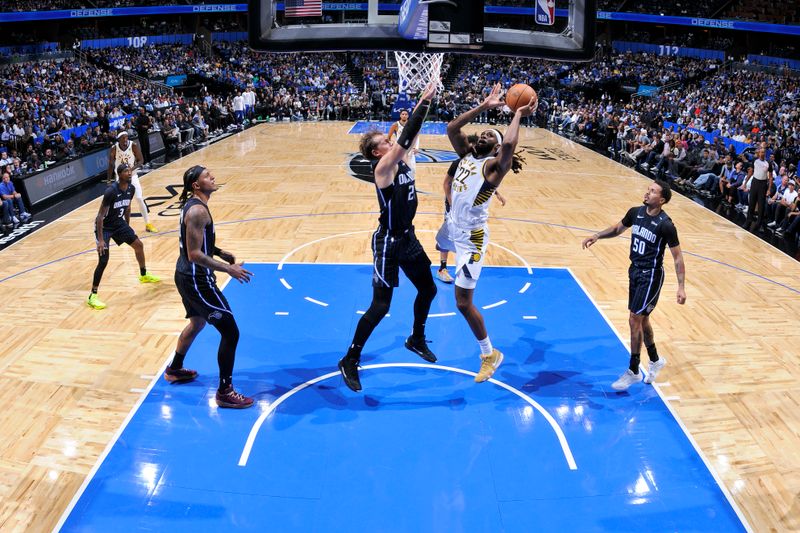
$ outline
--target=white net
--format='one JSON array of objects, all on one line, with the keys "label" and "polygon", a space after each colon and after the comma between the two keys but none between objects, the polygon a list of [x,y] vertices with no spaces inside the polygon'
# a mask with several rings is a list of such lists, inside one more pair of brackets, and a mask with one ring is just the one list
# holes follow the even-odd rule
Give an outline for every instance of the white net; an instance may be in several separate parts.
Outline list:
[{"label": "white net", "polygon": [[395,51],[395,56],[397,61],[400,79],[399,88],[399,93],[417,92],[421,91],[427,86],[431,79],[438,80],[437,93],[441,93],[443,86],[441,80],[441,70],[443,59],[443,53],[418,53],[399,51]]}]

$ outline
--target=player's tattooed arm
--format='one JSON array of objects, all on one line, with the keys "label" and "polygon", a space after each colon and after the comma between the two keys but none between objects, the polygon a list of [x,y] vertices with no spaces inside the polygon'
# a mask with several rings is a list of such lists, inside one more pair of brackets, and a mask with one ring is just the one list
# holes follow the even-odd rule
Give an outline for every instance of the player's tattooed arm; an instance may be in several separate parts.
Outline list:
[{"label": "player's tattooed arm", "polygon": [[681,249],[679,245],[669,248],[673,256],[678,284],[677,299],[677,303],[684,304],[686,300],[685,285],[685,266]]},{"label": "player's tattooed arm", "polygon": [[205,227],[210,221],[207,210],[200,206],[196,205],[191,207],[186,214],[185,218],[186,230],[186,234],[187,256],[190,261],[198,265],[217,271],[228,272],[230,265],[216,260],[202,251],[202,245]]},{"label": "player's tattooed arm", "polygon": [[[241,283],[249,282],[254,273],[243,268],[243,263],[234,263],[227,264],[216,260],[202,251],[202,244],[206,225],[211,221],[207,210],[197,205],[190,208],[185,215],[187,256],[190,261],[196,264],[216,271],[225,272]],[[220,252],[226,256],[219,255],[224,259],[233,259],[233,255],[225,252],[215,247],[215,251]]]},{"label": "player's tattooed arm", "polygon": [[223,250],[215,246],[214,248],[213,255],[219,257],[225,261],[230,264],[235,264],[235,256],[231,253]]}]

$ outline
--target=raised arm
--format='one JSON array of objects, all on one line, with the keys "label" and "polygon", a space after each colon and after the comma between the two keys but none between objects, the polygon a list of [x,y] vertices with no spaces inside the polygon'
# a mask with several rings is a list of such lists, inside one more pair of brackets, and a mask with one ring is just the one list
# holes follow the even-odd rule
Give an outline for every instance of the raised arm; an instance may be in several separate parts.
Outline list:
[{"label": "raised arm", "polygon": [[461,158],[470,151],[470,146],[466,135],[461,129],[468,124],[484,111],[504,105],[503,101],[500,98],[501,88],[501,84],[497,83],[493,87],[489,95],[482,101],[480,105],[458,116],[448,124],[447,131],[448,137],[454,149]]},{"label": "raised arm", "polygon": [[407,153],[411,148],[414,140],[418,134],[427,115],[437,88],[437,81],[432,81],[426,88],[413,112],[407,122],[398,140],[380,160],[376,166],[374,173],[376,185],[382,189],[388,186],[394,178],[395,169],[399,161],[404,159]]},{"label": "raised arm", "polygon": [[528,104],[517,109],[503,139],[498,157],[488,162],[486,172],[487,176],[486,180],[493,185],[498,186],[506,174],[511,170],[514,153],[518,144],[520,122],[522,117],[530,116],[535,110],[538,105],[538,101],[535,95]]},{"label": "raised arm", "polygon": [[202,245],[204,238],[204,231],[205,227],[210,221],[209,215],[206,209],[199,205],[195,205],[189,209],[185,216],[187,256],[190,261],[196,264],[213,270],[227,273],[240,282],[249,282],[252,273],[242,268],[242,264],[228,264],[220,262],[203,252]]}]

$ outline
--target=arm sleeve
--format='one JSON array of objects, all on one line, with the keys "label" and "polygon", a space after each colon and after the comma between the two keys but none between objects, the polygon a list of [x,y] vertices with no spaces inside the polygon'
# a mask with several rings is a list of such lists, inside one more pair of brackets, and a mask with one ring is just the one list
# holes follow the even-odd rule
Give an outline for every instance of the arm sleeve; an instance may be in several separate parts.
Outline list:
[{"label": "arm sleeve", "polygon": [[634,219],[639,208],[637,207],[631,207],[626,214],[622,220],[622,224],[626,227],[632,227]]},{"label": "arm sleeve", "polygon": [[403,130],[403,131],[398,140],[398,144],[403,148],[407,150],[411,147],[412,142],[419,132],[431,106],[431,102],[427,100],[423,100],[417,107],[412,114]]},{"label": "arm sleeve", "polygon": [[677,231],[674,225],[671,220],[667,220],[662,224],[661,229],[662,236],[665,240],[667,244],[670,248],[680,245],[679,241]]}]

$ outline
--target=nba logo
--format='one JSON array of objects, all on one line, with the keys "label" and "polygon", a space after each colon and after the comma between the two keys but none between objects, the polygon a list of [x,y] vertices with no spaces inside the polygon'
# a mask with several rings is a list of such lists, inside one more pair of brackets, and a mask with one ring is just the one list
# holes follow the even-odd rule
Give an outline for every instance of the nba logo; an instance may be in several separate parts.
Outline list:
[{"label": "nba logo", "polygon": [[555,0],[536,0],[535,20],[537,24],[544,25],[553,25],[555,17]]}]

